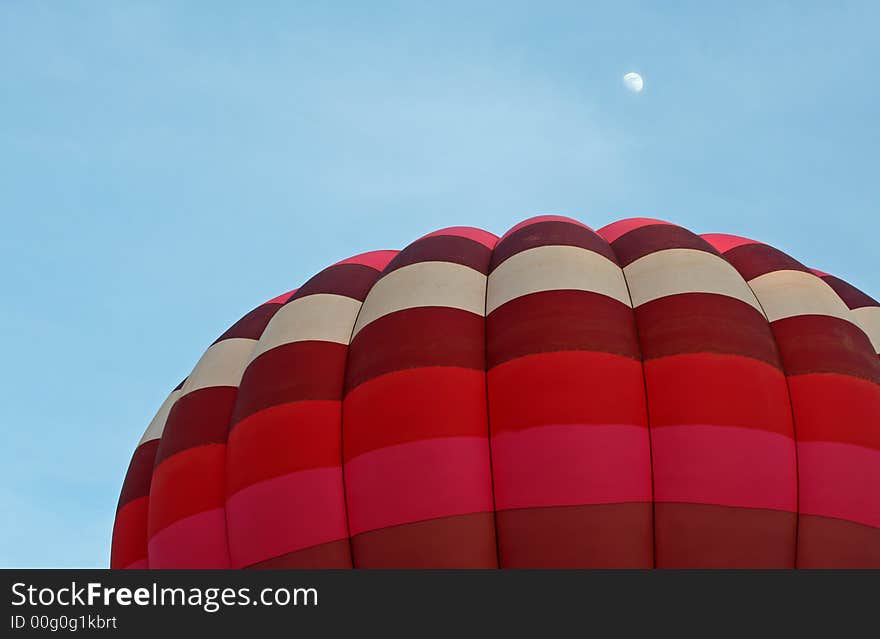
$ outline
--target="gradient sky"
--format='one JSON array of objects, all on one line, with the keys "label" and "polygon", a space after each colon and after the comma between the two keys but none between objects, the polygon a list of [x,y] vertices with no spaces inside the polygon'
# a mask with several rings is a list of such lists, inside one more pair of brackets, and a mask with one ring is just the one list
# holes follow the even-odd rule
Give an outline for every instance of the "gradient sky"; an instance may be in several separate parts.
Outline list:
[{"label": "gradient sky", "polygon": [[[877,117],[880,4],[865,3],[547,2],[309,2],[201,2],[0,2],[0,281],[4,364],[0,369],[0,566],[106,566],[115,504],[131,452],[159,404],[220,332],[254,306],[299,284],[325,265],[364,250],[401,247],[426,232],[451,225],[474,225],[500,234],[520,219],[544,212],[571,215],[596,228],[628,216],[662,217],[700,232],[731,232],[772,243],[809,265],[840,276],[876,297],[880,292],[877,264],[879,123]],[[620,77],[631,69],[643,74],[647,87],[638,96],[623,89]]]}]

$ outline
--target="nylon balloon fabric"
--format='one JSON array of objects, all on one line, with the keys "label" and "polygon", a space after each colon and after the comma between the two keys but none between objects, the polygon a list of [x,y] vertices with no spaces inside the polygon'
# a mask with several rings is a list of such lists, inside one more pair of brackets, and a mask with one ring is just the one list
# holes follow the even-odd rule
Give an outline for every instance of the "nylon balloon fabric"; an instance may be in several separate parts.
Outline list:
[{"label": "nylon balloon fabric", "polygon": [[880,303],[841,279],[809,268],[774,247],[734,235],[698,235],[668,222],[641,218],[621,220],[596,231],[569,217],[543,216],[525,220],[500,237],[471,227],[451,227],[422,237],[400,251],[375,251],[333,264],[296,289],[256,307],[213,343],[159,409],[132,456],[117,508],[110,567],[114,568],[880,568]]}]

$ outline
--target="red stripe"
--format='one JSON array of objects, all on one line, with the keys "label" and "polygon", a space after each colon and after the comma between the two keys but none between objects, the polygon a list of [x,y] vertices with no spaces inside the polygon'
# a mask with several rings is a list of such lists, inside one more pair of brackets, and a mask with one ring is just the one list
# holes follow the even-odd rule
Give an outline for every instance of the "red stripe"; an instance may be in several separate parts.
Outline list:
[{"label": "red stripe", "polygon": [[337,401],[306,401],[279,405],[254,413],[238,424],[229,436],[226,487],[227,494],[231,495],[251,484],[296,471],[341,465],[341,404]]},{"label": "red stripe", "polygon": [[704,353],[675,356],[645,362],[651,429],[686,424],[709,424],[745,427],[769,431],[792,437],[793,431],[785,376],[775,368],[749,358]]},{"label": "red stripe", "polygon": [[844,442],[880,450],[880,429],[877,424],[880,413],[880,385],[856,378],[834,374],[811,374],[792,377],[788,379],[799,441],[827,441]]},{"label": "red stripe", "polygon": [[640,362],[610,354],[581,351],[572,351],[535,355],[510,361],[491,370],[488,375],[488,388],[490,423],[493,434],[548,424],[625,424],[645,426],[646,422],[642,368]]},{"label": "red stripe", "polygon": [[189,449],[165,460],[156,467],[152,481],[148,533],[150,537],[174,522],[190,515],[215,508],[222,508],[225,502],[225,473],[226,445],[213,444]]},{"label": "red stripe", "polygon": [[126,568],[136,562],[147,559],[147,522],[149,503],[149,496],[143,496],[129,501],[117,511],[113,531],[110,568],[115,569]]},{"label": "red stripe", "polygon": [[438,367],[400,371],[379,377],[361,385],[347,395],[344,401],[344,459],[348,461],[362,454],[384,447],[432,438],[462,436],[487,436],[485,384],[484,371],[447,367]]}]

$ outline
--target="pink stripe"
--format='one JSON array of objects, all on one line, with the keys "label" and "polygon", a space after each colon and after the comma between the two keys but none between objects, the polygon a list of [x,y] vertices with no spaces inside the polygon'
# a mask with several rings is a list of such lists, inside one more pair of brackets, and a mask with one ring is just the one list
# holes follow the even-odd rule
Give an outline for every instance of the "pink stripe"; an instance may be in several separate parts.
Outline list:
[{"label": "pink stripe", "polygon": [[596,232],[609,243],[610,243],[629,232],[645,226],[658,224],[669,225],[670,223],[663,220],[648,218],[629,218],[609,224]]},{"label": "pink stripe", "polygon": [[492,438],[492,454],[496,509],[651,501],[651,465],[648,432],[646,428],[632,425],[570,425],[549,425],[502,433]]},{"label": "pink stripe", "polygon": [[820,277],[830,277],[832,276],[827,273],[816,269],[810,269],[812,273]]},{"label": "pink stripe", "polygon": [[488,437],[449,437],[417,441],[381,448],[355,457],[345,465],[345,483],[347,492],[351,535],[367,531],[405,523],[453,515],[492,510],[492,502]]},{"label": "pink stripe", "polygon": [[835,442],[798,442],[798,449],[800,489],[800,507],[802,513],[839,518],[880,528],[880,451],[851,444]]},{"label": "pink stripe", "polygon": [[305,548],[347,537],[344,492],[341,467],[311,469],[292,473],[256,483],[237,492],[227,500],[227,515],[230,552],[233,568],[238,568]]},{"label": "pink stripe", "polygon": [[740,246],[751,244],[759,244],[754,240],[734,235],[722,234],[704,234],[699,236],[706,241],[722,254]]},{"label": "pink stripe", "polygon": [[666,426],[652,429],[652,447],[654,470],[655,501],[717,504],[721,505],[796,511],[797,498],[795,449],[793,440],[783,435],[758,429],[708,425],[685,425],[681,426]]},{"label": "pink stripe", "polygon": [[289,299],[298,289],[294,289],[272,299],[268,300],[265,304],[269,304],[276,303],[282,304],[286,303]]},{"label": "pink stripe", "polygon": [[144,558],[131,563],[123,568],[126,570],[139,570],[148,568],[148,563],[146,558]]},{"label": "pink stripe", "polygon": [[498,239],[495,235],[481,229],[470,227],[449,227],[424,235],[421,239],[439,236],[455,236],[467,238],[478,242],[491,249],[494,247]]},{"label": "pink stripe", "polygon": [[229,567],[229,558],[227,548],[225,514],[223,508],[214,508],[177,520],[152,536],[148,544],[148,561],[151,569],[175,568],[209,569]]},{"label": "pink stripe", "polygon": [[378,250],[357,255],[338,262],[333,265],[350,264],[359,264],[373,268],[378,271],[382,271],[398,252],[395,250]]},{"label": "pink stripe", "polygon": [[511,228],[502,236],[502,240],[524,227],[543,222],[549,222],[553,221],[570,223],[591,230],[588,226],[579,221],[565,216],[553,215],[543,215],[541,216],[536,216],[525,220],[517,224]]}]

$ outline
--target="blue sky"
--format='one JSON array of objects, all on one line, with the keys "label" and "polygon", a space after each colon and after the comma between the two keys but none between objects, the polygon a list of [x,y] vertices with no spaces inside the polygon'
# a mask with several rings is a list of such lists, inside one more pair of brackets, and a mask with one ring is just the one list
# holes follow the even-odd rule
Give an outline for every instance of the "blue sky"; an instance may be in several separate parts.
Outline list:
[{"label": "blue sky", "polygon": [[[771,242],[811,266],[839,275],[874,295],[880,294],[876,247],[880,224],[877,174],[880,127],[877,117],[880,6],[875,3],[535,2],[232,3],[61,2],[6,0],[0,4],[0,276],[4,366],[0,367],[0,566],[106,566],[115,505],[129,456],[153,412],[213,339],[252,306],[300,284],[330,262],[367,250],[401,247],[427,231],[456,224],[479,226],[499,234],[523,218],[540,213],[570,214],[595,228],[627,216],[663,217],[699,232],[731,232]],[[638,95],[623,90],[621,76],[632,69],[643,74],[647,88]]]}]

